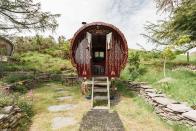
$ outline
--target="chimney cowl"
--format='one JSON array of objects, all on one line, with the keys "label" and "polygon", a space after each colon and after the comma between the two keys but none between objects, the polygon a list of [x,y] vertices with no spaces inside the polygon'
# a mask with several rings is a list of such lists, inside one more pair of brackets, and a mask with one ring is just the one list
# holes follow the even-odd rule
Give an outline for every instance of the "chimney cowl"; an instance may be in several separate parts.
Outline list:
[{"label": "chimney cowl", "polygon": [[87,24],[87,22],[82,22],[82,26],[83,25]]}]

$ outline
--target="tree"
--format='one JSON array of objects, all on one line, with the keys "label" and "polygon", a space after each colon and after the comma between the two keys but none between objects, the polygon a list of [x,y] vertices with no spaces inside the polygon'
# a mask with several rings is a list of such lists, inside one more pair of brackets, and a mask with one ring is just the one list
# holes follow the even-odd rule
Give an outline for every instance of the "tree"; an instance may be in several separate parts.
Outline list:
[{"label": "tree", "polygon": [[178,7],[178,3],[179,4],[181,0],[155,0],[157,8],[158,8],[158,11],[173,11],[173,10],[177,5]]},{"label": "tree", "polygon": [[137,50],[137,52],[132,52],[129,54],[129,58],[128,59],[129,65],[128,69],[130,74],[129,79],[129,80],[134,81],[138,76],[143,74],[145,73],[145,69],[141,67],[140,60],[140,54]]},{"label": "tree", "polygon": [[59,14],[52,14],[49,12],[45,12],[41,11],[41,5],[38,1],[37,3],[32,0],[1,0],[0,3],[0,36],[4,36],[11,32],[13,33],[20,32],[24,30],[28,30],[28,31],[32,30],[41,31],[50,30],[54,31],[58,25],[56,19],[56,18],[60,16]]},{"label": "tree", "polygon": [[156,24],[152,23],[148,23],[145,27],[145,28],[148,32],[148,34],[143,34],[143,35],[158,45],[162,45],[171,46],[175,47],[176,50],[180,50],[185,52],[191,49],[196,47],[196,1],[194,0],[185,0],[181,2],[181,4],[177,7],[176,7],[169,20],[164,21],[160,21]]},{"label": "tree", "polygon": [[163,51],[161,55],[162,55],[163,61],[163,67],[164,77],[166,77],[166,62],[169,60],[171,60],[175,58],[176,57],[175,54],[170,47],[166,47]]}]

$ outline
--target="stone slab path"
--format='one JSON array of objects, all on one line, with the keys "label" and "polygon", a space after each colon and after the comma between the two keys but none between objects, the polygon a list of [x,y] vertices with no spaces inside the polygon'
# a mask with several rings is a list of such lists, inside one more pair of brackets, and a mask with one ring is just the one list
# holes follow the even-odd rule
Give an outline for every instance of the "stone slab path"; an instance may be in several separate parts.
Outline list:
[{"label": "stone slab path", "polygon": [[62,105],[57,105],[49,106],[48,109],[49,111],[54,112],[64,111],[73,109],[77,106],[76,105],[70,104],[64,104]]},{"label": "stone slab path", "polygon": [[69,99],[72,99],[72,96],[65,96],[63,97],[58,97],[57,100],[62,101]]},{"label": "stone slab path", "polygon": [[75,125],[77,122],[74,118],[70,117],[55,117],[54,119],[53,117],[52,124],[52,129],[55,129],[53,130],[58,129],[65,127],[73,125]]}]

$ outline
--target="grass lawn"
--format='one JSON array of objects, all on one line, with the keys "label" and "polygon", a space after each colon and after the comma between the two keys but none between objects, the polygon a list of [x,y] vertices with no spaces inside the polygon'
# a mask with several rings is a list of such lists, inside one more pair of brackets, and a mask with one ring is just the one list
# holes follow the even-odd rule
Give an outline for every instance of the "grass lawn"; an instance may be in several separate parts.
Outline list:
[{"label": "grass lawn", "polygon": [[[185,55],[180,55],[176,56],[176,58],[172,61],[175,62],[179,62],[186,63],[187,61],[187,56]],[[190,56],[189,59],[190,63],[195,64],[196,64],[196,56],[194,55],[195,56]]]},{"label": "grass lawn", "polygon": [[14,59],[17,59],[13,62],[9,63],[3,62],[5,63],[0,63],[0,65],[2,68],[0,71],[3,69],[5,71],[34,71],[34,70],[42,72],[50,72],[54,73],[55,72],[59,72],[63,70],[69,70],[73,71],[74,70],[72,65],[70,61],[70,60],[59,58],[61,57],[54,57],[48,54],[44,54],[36,52],[29,52],[31,51],[21,54],[16,54],[14,57]]},{"label": "grass lawn", "polygon": [[126,88],[125,87],[122,82],[117,82],[118,93],[119,91],[121,95],[121,99],[119,103],[115,106],[114,105],[114,110],[116,110],[118,112],[121,119],[127,131],[128,130],[132,129],[135,131],[159,131],[157,130],[164,131],[192,131],[192,129],[174,122],[167,123],[166,121],[161,119],[154,111],[151,105],[150,105],[146,102],[139,96],[134,92],[133,92]]},{"label": "grass lawn", "polygon": [[[39,85],[41,86],[37,88],[33,91],[34,97],[34,102],[33,100],[34,105],[34,109],[36,113],[32,120],[33,121],[31,127],[30,126],[30,131],[51,131],[52,129],[51,125],[53,117],[72,117],[78,122],[76,125],[70,126],[60,129],[62,131],[75,131],[79,129],[79,123],[84,113],[89,110],[90,106],[90,102],[89,102],[82,97],[79,89],[77,86],[67,87],[57,83],[47,83],[49,84],[45,84]],[[60,104],[76,104],[77,108],[70,111],[52,112],[50,112],[48,111],[48,107],[54,105],[58,105]],[[61,102],[57,100],[58,97],[62,97],[63,96],[71,96],[74,98],[61,101]],[[55,90],[59,88],[63,88],[64,90],[64,92],[63,93],[59,93]]]},{"label": "grass lawn", "polygon": [[[168,96],[176,100],[183,102],[187,102],[190,106],[195,105],[196,105],[196,72],[186,70],[182,68],[181,68],[178,70],[172,70],[175,66],[181,63],[186,63],[186,56],[182,55],[178,55],[176,59],[166,64],[166,77],[172,78],[172,81],[170,81],[163,83],[159,83],[160,80],[164,79],[163,72],[163,66],[161,62],[162,61],[157,61],[141,62],[144,63],[140,66],[143,66],[146,70],[146,72],[142,75],[141,75],[134,81],[138,81],[147,82],[155,88],[167,94],[167,96]],[[126,79],[129,78],[128,65],[122,73],[121,77],[122,79]],[[191,56],[190,59],[192,64],[196,63],[196,56]]]},{"label": "grass lawn", "polygon": [[166,77],[169,77],[173,79],[172,81],[165,83],[161,83],[161,85],[158,81],[164,78],[163,76],[163,72],[161,68],[158,68],[154,66],[149,65],[149,67],[147,67],[147,73],[146,73],[138,78],[137,81],[143,81],[147,82],[157,89],[164,92],[165,93],[170,97],[180,101],[187,102],[188,102],[189,105],[195,105],[196,103],[196,81],[196,72],[189,71],[185,70],[178,70],[172,71],[168,69],[166,72]]}]

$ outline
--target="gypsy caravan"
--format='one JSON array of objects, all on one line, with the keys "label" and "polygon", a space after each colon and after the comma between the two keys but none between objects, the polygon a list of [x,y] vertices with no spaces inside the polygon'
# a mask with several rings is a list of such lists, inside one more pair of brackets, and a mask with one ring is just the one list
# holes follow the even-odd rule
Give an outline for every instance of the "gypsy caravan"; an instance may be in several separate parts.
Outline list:
[{"label": "gypsy caravan", "polygon": [[[72,64],[76,67],[77,71],[78,77],[87,78],[91,80],[92,90],[91,98],[92,100],[92,106],[94,109],[93,102],[95,100],[107,100],[108,104],[107,108],[110,108],[110,93],[111,78],[116,78],[120,76],[120,73],[125,66],[127,61],[128,55],[128,49],[127,42],[122,32],[116,27],[110,24],[105,23],[101,22],[94,22],[89,24],[83,23],[83,25],[74,35],[71,42],[71,54]],[[101,93],[107,93],[104,95],[98,95]]]}]

